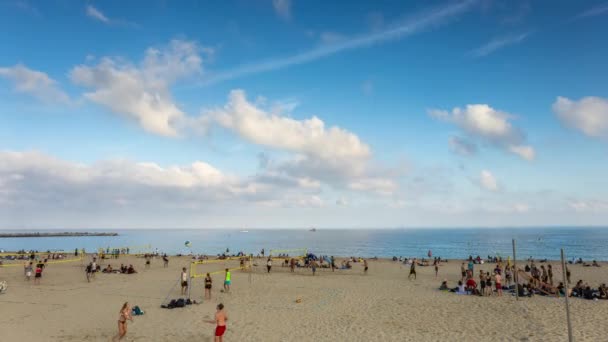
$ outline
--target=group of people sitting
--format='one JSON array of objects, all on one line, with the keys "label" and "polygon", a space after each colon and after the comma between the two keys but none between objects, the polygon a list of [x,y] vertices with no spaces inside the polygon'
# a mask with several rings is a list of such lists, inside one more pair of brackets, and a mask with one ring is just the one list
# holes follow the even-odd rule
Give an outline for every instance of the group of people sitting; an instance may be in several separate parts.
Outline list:
[{"label": "group of people sitting", "polygon": [[126,265],[122,264],[121,264],[120,268],[116,269],[112,268],[111,264],[109,264],[100,272],[105,273],[110,273],[129,274],[133,274],[137,273],[137,272],[131,264],[127,267]]},{"label": "group of people sitting", "polygon": [[605,283],[603,283],[596,289],[590,287],[588,283],[584,283],[583,280],[579,280],[570,292],[570,297],[576,297],[585,299],[589,300],[600,299],[604,300],[608,299],[608,289]]}]

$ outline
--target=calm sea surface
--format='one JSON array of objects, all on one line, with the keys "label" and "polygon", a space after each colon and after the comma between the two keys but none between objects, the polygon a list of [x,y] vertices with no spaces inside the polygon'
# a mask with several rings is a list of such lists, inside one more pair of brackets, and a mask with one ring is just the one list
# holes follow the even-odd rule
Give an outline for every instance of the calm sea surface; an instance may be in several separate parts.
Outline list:
[{"label": "calm sea surface", "polygon": [[[389,257],[396,256],[424,257],[429,249],[433,251],[433,255],[448,258],[464,258],[469,256],[512,255],[511,239],[516,239],[518,259],[524,259],[530,256],[537,258],[560,259],[560,248],[564,248],[569,259],[573,257],[587,259],[608,260],[608,228],[518,228],[484,229],[475,229],[353,229],[327,230],[323,229],[313,232],[306,230],[250,230],[244,233],[237,230],[185,230],[177,229],[155,230],[102,230],[108,232],[118,232],[119,236],[112,237],[0,238],[0,249],[9,250],[32,249],[41,251],[52,250],[61,250],[72,251],[76,248],[84,248],[88,251],[109,247],[131,247],[132,252],[146,251],[145,246],[150,245],[150,251],[156,250],[172,254],[194,252],[192,253],[219,254],[229,248],[231,253],[242,251],[256,254],[263,248],[267,250],[276,249],[307,248],[311,253],[341,256]],[[191,242],[191,248],[184,247],[186,240]],[[26,231],[6,231],[1,232],[26,232]]]}]

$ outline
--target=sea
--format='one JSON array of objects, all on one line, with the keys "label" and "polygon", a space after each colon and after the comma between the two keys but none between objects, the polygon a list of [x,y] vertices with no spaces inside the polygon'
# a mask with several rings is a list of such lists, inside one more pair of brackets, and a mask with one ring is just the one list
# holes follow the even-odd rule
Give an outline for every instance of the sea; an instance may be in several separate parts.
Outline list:
[{"label": "sea", "polygon": [[[429,249],[434,256],[451,259],[462,259],[470,256],[499,256],[506,257],[512,255],[512,239],[516,244],[517,260],[523,260],[528,258],[558,260],[560,256],[560,249],[564,249],[567,259],[578,258],[589,260],[608,261],[608,227],[577,228],[555,227],[551,228],[457,228],[349,229],[318,229],[314,231],[307,229],[161,229],[77,230],[79,231],[116,232],[119,236],[76,237],[0,238],[0,250],[11,251],[23,250],[52,251],[72,251],[76,248],[85,248],[87,252],[96,250],[129,247],[131,253],[154,252],[172,254],[201,254],[216,255],[227,251],[231,254],[240,252],[257,254],[264,248],[267,256],[271,250],[279,250],[298,256],[304,248],[310,253],[321,255],[373,257],[426,257]],[[2,232],[31,232],[26,230],[3,230]]]}]

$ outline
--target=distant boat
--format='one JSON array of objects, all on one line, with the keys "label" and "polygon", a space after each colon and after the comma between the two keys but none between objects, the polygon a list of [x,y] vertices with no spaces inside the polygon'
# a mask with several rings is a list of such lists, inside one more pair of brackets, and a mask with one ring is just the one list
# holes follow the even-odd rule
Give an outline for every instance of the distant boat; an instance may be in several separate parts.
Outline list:
[{"label": "distant boat", "polygon": [[243,230],[239,232],[243,233],[247,233],[250,231],[246,230]]},{"label": "distant boat", "polygon": [[316,228],[312,228],[308,231],[315,232],[316,232]]}]

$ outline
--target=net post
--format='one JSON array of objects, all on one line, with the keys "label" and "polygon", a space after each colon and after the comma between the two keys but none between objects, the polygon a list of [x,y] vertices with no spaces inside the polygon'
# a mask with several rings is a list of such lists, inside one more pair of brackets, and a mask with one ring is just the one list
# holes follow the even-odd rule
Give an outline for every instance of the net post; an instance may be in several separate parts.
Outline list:
[{"label": "net post", "polygon": [[565,257],[563,247],[561,250],[561,255],[562,275],[563,281],[565,288],[565,301],[567,321],[568,335],[568,340],[569,342],[573,342],[572,328],[570,316],[569,302],[568,297],[568,293],[569,285],[567,281]]},{"label": "net post", "polygon": [[191,295],[192,281],[192,268],[193,264],[191,261],[190,266],[188,272],[188,299],[191,299]]},{"label": "net post", "polygon": [[513,259],[513,266],[515,270],[514,274],[514,278],[516,287],[515,290],[516,296],[516,300],[519,300],[519,293],[518,289],[519,285],[518,280],[518,272],[516,260],[516,246],[515,239],[512,239]]}]

